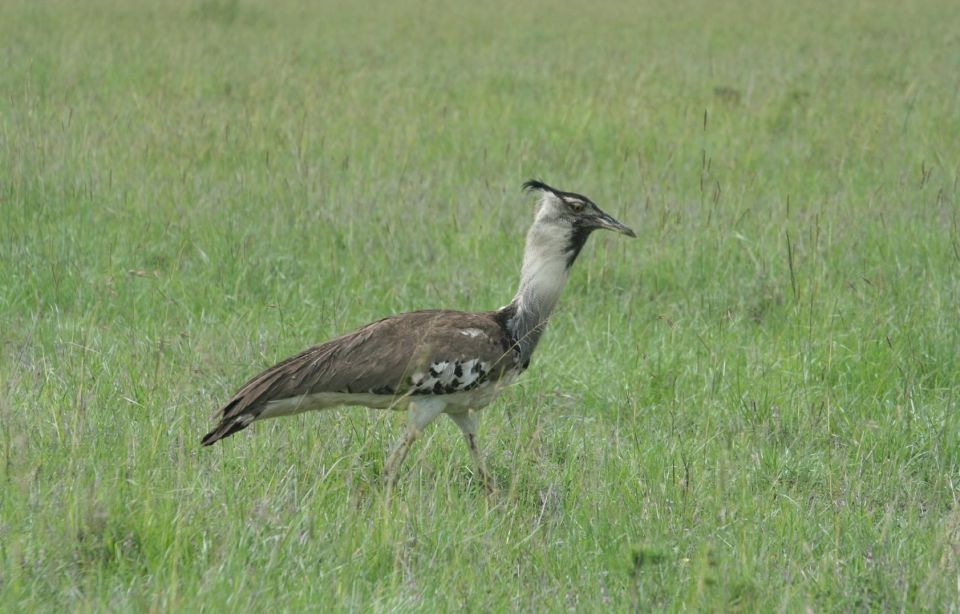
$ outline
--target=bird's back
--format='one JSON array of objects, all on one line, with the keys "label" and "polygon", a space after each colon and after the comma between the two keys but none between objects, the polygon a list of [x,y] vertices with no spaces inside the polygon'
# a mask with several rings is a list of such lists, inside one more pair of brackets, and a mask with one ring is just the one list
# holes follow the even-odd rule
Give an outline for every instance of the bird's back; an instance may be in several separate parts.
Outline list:
[{"label": "bird's back", "polygon": [[206,446],[245,427],[258,418],[273,417],[326,406],[355,404],[382,407],[392,406],[420,395],[458,396],[465,403],[464,394],[494,385],[519,370],[515,345],[500,311],[475,313],[441,310],[431,310],[400,314],[374,322],[352,332],[315,346],[277,364],[248,381],[220,410],[220,424],[201,441]]}]

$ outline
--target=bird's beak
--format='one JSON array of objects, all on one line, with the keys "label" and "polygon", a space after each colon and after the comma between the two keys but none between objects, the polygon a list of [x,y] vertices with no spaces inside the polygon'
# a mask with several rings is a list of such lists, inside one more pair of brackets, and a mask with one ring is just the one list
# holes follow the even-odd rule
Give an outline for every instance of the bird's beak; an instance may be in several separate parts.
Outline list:
[{"label": "bird's beak", "polygon": [[635,232],[631,229],[618,221],[608,214],[602,212],[599,216],[594,219],[596,227],[613,231],[631,237],[636,238]]}]

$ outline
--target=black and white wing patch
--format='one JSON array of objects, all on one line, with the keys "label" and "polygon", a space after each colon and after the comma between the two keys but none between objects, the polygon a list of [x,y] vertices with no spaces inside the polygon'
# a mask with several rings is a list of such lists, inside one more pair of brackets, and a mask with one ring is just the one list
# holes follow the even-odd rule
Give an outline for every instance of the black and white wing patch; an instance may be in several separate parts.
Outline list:
[{"label": "black and white wing patch", "polygon": [[450,394],[458,392],[464,392],[472,390],[485,382],[489,371],[489,363],[477,358],[466,360],[444,360],[433,362],[426,371],[414,373],[409,380],[413,388],[410,394]]}]

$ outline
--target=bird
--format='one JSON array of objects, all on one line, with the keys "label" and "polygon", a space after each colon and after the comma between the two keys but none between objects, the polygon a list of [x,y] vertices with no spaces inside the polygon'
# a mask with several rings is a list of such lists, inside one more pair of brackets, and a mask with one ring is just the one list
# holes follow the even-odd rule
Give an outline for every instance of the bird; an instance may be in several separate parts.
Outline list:
[{"label": "bird", "polygon": [[401,465],[414,443],[428,425],[442,413],[450,417],[461,430],[480,482],[489,493],[496,488],[478,448],[479,413],[527,368],[580,251],[593,231],[603,229],[636,238],[635,232],[600,209],[590,198],[578,193],[562,191],[533,178],[522,185],[524,192],[538,194],[536,213],[526,236],[517,292],[510,303],[493,311],[422,310],[392,315],[305,350],[269,368],[246,382],[218,411],[219,422],[200,442],[207,447],[262,420],[343,406],[356,406],[407,411],[407,428],[386,459],[382,476],[388,486],[396,486]]}]

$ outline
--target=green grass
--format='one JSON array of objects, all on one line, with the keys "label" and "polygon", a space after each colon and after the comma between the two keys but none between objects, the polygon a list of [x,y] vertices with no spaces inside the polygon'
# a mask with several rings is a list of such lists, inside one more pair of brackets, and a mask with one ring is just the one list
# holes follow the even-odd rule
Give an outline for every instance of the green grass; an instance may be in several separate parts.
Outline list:
[{"label": "green grass", "polygon": [[[960,12],[955,1],[588,3],[329,3],[204,0],[155,3],[5,0],[0,15],[0,610],[563,610],[955,610],[960,609],[960,229]],[[379,483],[385,454],[403,429],[403,416],[355,408],[262,423],[210,450],[197,446],[217,406],[250,374],[308,345],[390,313],[433,307],[489,310],[511,299],[532,204],[518,189],[529,176],[585,193],[640,234],[639,241],[598,234],[584,251],[529,372],[485,412],[480,440],[504,492],[488,500],[472,478],[468,454],[452,421],[437,421],[406,462],[397,494],[387,500]]]}]

